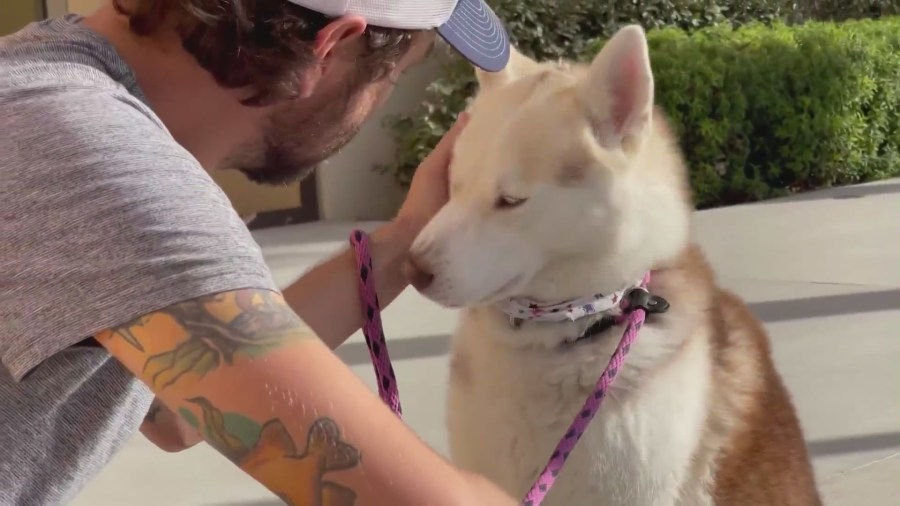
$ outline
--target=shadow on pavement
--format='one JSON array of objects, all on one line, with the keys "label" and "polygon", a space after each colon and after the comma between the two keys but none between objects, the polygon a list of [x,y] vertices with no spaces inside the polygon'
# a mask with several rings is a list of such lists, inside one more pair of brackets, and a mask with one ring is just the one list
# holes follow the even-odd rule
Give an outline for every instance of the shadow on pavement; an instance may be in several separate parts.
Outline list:
[{"label": "shadow on pavement", "polygon": [[[389,341],[389,349],[391,360],[395,361],[442,356],[449,354],[449,344],[450,336],[445,334]],[[367,364],[371,362],[368,350],[365,344],[354,342],[342,346],[336,350],[336,354],[348,365],[358,365]]]},{"label": "shadow on pavement", "polygon": [[895,310],[900,309],[900,289],[886,290],[814,297],[760,302],[749,304],[750,308],[757,317],[768,323],[831,316]]},{"label": "shadow on pavement", "polygon": [[[900,289],[878,291],[761,302],[748,304],[752,312],[765,323],[771,323],[829,316],[896,310],[900,309]],[[420,337],[389,341],[391,360],[406,360],[442,356],[449,352],[449,335],[428,335]],[[364,343],[355,342],[342,346],[336,350],[337,355],[348,365],[360,365],[370,363],[369,353]]]},{"label": "shadow on pavement", "polygon": [[812,457],[816,457],[890,449],[893,448],[900,449],[900,432],[891,432],[887,433],[881,433],[859,436],[810,441],[808,444],[808,449]]}]

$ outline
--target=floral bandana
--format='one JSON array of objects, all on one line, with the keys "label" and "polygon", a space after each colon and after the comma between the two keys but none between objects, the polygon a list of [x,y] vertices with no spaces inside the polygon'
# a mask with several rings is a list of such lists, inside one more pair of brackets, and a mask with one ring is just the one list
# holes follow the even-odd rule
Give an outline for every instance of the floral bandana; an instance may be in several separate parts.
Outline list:
[{"label": "floral bandana", "polygon": [[544,304],[521,298],[512,298],[501,302],[496,305],[498,309],[510,317],[511,322],[520,321],[554,322],[575,321],[584,317],[609,312],[617,308],[627,293],[636,286],[640,286],[640,281],[632,285],[608,295],[598,294],[554,304]]}]

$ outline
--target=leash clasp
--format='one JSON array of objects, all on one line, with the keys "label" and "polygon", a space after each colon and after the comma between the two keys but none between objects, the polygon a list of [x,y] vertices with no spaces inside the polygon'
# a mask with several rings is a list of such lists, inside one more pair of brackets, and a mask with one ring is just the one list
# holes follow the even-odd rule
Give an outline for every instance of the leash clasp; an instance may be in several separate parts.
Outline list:
[{"label": "leash clasp", "polygon": [[645,288],[639,287],[631,290],[627,295],[628,305],[624,311],[630,312],[638,308],[644,309],[647,314],[656,314],[665,313],[669,308],[669,303],[664,297],[653,295]]}]

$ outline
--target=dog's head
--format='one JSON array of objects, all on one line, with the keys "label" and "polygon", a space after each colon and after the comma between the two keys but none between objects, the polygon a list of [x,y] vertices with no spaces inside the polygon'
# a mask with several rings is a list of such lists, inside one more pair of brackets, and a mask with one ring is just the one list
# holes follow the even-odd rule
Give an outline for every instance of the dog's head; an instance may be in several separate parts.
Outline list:
[{"label": "dog's head", "polygon": [[655,263],[680,253],[688,240],[689,200],[680,154],[653,105],[654,86],[644,31],[636,25],[620,29],[588,66],[535,62],[514,51],[506,71],[492,74],[478,72],[480,91],[470,107],[470,121],[456,142],[451,169],[451,199],[419,235],[410,254],[420,274],[416,288],[435,302],[452,307],[485,305],[511,296],[527,296],[541,300],[557,300],[613,289],[636,280]]}]

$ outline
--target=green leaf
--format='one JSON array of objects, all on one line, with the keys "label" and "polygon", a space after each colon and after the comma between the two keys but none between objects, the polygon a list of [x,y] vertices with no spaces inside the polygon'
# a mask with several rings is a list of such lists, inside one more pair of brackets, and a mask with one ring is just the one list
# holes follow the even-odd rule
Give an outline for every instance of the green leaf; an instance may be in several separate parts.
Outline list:
[{"label": "green leaf", "polygon": [[258,423],[247,417],[236,413],[227,413],[223,415],[223,424],[226,431],[230,434],[240,439],[245,447],[250,448],[256,444],[260,435],[261,427]]},{"label": "green leaf", "polygon": [[[243,438],[239,437],[230,431],[225,421],[226,416],[206,399],[202,397],[188,399],[188,401],[199,406],[202,410],[203,426],[207,441],[215,448],[234,461],[238,460],[253,446],[245,444]],[[257,424],[257,437],[260,429]]]},{"label": "green leaf", "polygon": [[188,423],[190,425],[196,429],[199,429],[199,422],[194,414],[189,410],[183,407],[179,407],[178,410],[179,413]]},{"label": "green leaf", "polygon": [[217,368],[220,362],[219,353],[202,339],[190,338],[171,351],[155,355],[148,359],[144,367],[143,373],[149,376],[154,388],[161,389],[172,385],[184,375],[193,373],[201,378],[211,371]]}]

